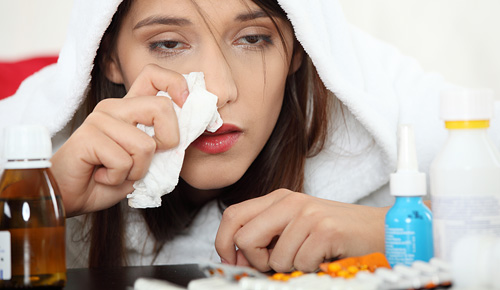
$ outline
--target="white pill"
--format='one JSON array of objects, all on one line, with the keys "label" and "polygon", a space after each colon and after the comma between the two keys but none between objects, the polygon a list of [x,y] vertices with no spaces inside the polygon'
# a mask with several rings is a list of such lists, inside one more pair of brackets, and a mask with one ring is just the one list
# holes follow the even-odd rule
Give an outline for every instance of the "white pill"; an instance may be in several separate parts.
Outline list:
[{"label": "white pill", "polygon": [[416,261],[412,264],[412,268],[416,269],[424,273],[429,274],[435,274],[439,271],[438,267],[429,263],[421,261]]},{"label": "white pill", "polygon": [[393,271],[402,275],[406,277],[411,277],[409,278],[418,277],[419,275],[419,271],[410,267],[409,267],[405,265],[400,264],[393,266]]},{"label": "white pill", "polygon": [[376,275],[380,277],[389,282],[394,283],[401,279],[401,275],[389,269],[385,268],[379,268],[375,271],[375,275]]}]

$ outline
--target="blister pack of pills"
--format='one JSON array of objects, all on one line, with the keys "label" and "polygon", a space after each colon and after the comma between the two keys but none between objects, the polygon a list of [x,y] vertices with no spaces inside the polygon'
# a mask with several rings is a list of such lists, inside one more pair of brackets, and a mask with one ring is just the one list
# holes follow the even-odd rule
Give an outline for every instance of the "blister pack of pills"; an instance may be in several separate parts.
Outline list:
[{"label": "blister pack of pills", "polygon": [[[320,271],[316,273],[304,273],[297,271],[290,273],[276,273],[270,276],[260,273],[254,269],[220,264],[205,264],[199,266],[206,274],[208,278],[191,281],[187,288],[191,290],[209,290],[213,289],[234,290],[302,290],[310,289],[321,290],[391,290],[414,289],[442,289],[451,287],[450,265],[438,259],[434,258],[427,262],[417,261],[410,266],[398,265],[392,268],[383,266],[365,265],[343,265],[347,267],[338,268],[335,264],[330,272]],[[338,275],[341,270],[350,273]]]}]

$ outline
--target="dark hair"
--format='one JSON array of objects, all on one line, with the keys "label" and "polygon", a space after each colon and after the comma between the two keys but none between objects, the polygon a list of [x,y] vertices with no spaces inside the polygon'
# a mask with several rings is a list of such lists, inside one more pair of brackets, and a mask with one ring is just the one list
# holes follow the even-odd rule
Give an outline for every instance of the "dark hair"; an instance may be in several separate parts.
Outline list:
[{"label": "dark hair", "polygon": [[[303,191],[305,158],[316,155],[323,147],[327,137],[329,116],[338,104],[332,94],[327,91],[309,57],[305,53],[299,69],[287,78],[282,108],[273,132],[263,149],[240,180],[224,189],[218,199],[222,207],[260,196],[279,188],[285,188],[295,191]],[[92,225],[89,233],[90,237],[89,267],[126,265],[124,235],[124,223],[120,203],[110,208],[92,214]],[[143,216],[150,232],[155,239],[157,255],[165,243],[187,228],[201,207],[190,202],[182,193],[185,184],[181,179],[179,184],[173,192],[162,197],[162,207],[142,210]],[[100,100],[111,97],[118,98],[126,94],[125,87],[109,82],[105,75],[106,65],[116,42],[116,38],[122,19],[130,9],[132,0],[124,0],[119,7],[103,37],[96,57],[87,98],[85,103],[86,113],[90,113]],[[253,0],[270,18],[277,17],[286,19],[286,15],[276,0]],[[293,53],[303,48],[295,40]],[[283,36],[280,31],[282,42]]]}]

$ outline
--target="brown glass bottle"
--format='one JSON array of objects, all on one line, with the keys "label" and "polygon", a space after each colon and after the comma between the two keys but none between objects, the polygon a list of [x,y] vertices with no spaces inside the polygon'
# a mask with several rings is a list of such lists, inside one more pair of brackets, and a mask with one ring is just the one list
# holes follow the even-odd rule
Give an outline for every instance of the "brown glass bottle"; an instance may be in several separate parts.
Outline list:
[{"label": "brown glass bottle", "polygon": [[[35,287],[54,288],[61,288],[65,285],[66,279],[65,246],[65,214],[60,193],[56,183],[49,169],[50,163],[47,159],[39,160],[24,159],[7,162],[6,168],[0,180],[0,288],[31,288]],[[10,247],[10,255],[4,251]]]}]

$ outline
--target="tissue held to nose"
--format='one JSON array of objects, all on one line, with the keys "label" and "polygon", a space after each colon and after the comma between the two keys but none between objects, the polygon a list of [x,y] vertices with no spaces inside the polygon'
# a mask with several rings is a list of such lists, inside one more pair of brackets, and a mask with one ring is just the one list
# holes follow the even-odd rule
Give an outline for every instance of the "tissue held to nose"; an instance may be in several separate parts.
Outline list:
[{"label": "tissue held to nose", "polygon": [[[177,147],[163,152],[156,153],[152,160],[149,170],[144,178],[134,183],[134,191],[127,196],[129,206],[136,208],[160,207],[162,195],[172,192],[178,183],[180,173],[187,147],[205,131],[214,132],[221,127],[223,122],[217,110],[217,96],[207,91],[205,86],[204,75],[202,72],[193,72],[185,76],[190,93],[182,108],[178,107],[174,102],[174,108],[178,119],[180,139]],[[138,123],[137,127],[145,132],[150,136],[154,136],[154,131],[153,127],[145,126]],[[166,92],[160,91],[158,95],[169,97]]]}]

